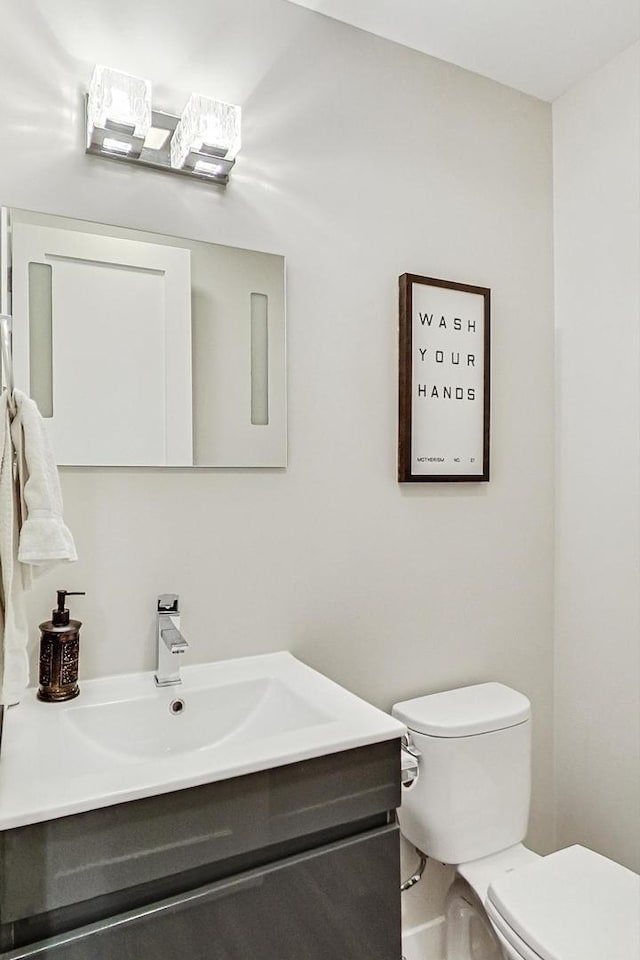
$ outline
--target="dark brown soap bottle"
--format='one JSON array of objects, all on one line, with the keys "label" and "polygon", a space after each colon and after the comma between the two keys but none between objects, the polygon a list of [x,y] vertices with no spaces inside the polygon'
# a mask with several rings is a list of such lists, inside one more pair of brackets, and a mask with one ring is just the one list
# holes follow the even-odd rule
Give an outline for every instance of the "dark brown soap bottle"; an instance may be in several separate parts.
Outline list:
[{"label": "dark brown soap bottle", "polygon": [[52,611],[52,620],[41,623],[39,627],[41,632],[39,666],[39,687],[37,695],[39,700],[47,702],[57,702],[69,700],[78,696],[79,631],[82,624],[76,620],[70,620],[69,611],[65,606],[65,598],[70,595],[84,595],[85,592],[57,590],[57,609]]}]

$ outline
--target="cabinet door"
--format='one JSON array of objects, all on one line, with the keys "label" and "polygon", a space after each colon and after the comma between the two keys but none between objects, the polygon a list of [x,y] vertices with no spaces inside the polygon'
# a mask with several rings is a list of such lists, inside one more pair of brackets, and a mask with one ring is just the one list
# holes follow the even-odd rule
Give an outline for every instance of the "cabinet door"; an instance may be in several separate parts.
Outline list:
[{"label": "cabinet door", "polygon": [[0,960],[142,960],[147,957],[157,960],[287,960],[400,960],[399,834],[396,826],[390,826],[227,879],[195,890],[28,947],[1,954]]},{"label": "cabinet door", "polygon": [[190,252],[185,249],[17,222],[13,226],[13,349],[15,386],[32,395],[46,419],[57,463],[70,465],[192,465]]}]

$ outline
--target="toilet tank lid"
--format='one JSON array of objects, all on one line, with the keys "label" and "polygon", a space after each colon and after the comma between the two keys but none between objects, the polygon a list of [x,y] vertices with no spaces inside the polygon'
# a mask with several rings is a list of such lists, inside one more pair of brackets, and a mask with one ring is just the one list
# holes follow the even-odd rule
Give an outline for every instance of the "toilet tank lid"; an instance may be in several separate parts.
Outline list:
[{"label": "toilet tank lid", "polygon": [[517,725],[529,719],[531,711],[529,700],[522,694],[500,683],[488,682],[420,697],[398,703],[392,708],[392,715],[405,723],[410,730],[429,736],[449,738],[464,737],[491,732]]},{"label": "toilet tank lid", "polygon": [[603,960],[616,958],[631,960],[640,956],[640,877],[630,870],[586,848],[576,845],[539,859],[534,863],[501,875],[490,884],[486,905],[487,910],[502,933],[512,942],[519,939],[544,960]]}]

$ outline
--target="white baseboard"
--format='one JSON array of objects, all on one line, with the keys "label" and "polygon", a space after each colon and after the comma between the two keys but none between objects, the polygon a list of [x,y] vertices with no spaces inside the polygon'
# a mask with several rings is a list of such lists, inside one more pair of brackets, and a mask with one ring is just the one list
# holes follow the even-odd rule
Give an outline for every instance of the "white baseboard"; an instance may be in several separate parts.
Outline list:
[{"label": "white baseboard", "polygon": [[428,922],[404,931],[402,938],[402,952],[405,960],[445,960],[445,918],[442,916]]}]

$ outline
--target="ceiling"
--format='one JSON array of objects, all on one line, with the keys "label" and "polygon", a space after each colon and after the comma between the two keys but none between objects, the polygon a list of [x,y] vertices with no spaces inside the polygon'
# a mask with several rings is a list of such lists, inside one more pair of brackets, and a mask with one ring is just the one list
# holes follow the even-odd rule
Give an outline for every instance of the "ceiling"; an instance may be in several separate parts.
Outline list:
[{"label": "ceiling", "polygon": [[640,38],[640,3],[636,0],[290,0],[295,3],[480,74],[544,100],[553,101],[577,82],[606,63]]}]

